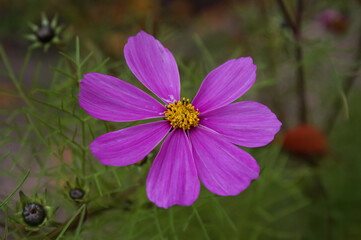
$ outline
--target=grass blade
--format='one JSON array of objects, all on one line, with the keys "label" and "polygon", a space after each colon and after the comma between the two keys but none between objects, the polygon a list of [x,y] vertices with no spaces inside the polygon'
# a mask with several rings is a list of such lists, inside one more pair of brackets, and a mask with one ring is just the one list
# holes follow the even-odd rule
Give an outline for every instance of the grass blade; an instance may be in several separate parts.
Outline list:
[{"label": "grass blade", "polygon": [[61,238],[64,234],[75,219],[79,214],[86,206],[87,205],[83,204],[72,217],[63,228],[59,235],[57,236],[56,240],[62,239]]},{"label": "grass blade", "polygon": [[4,206],[9,200],[20,188],[24,183],[28,177],[30,173],[30,170],[28,170],[22,179],[14,190],[5,200],[1,202],[0,207],[0,208]]},{"label": "grass blade", "polygon": [[200,216],[198,212],[198,211],[194,205],[192,205],[192,208],[195,214],[198,221],[199,221],[199,225],[200,224],[205,236],[205,239],[210,240],[210,238],[208,234],[207,230],[203,222],[203,221]]}]

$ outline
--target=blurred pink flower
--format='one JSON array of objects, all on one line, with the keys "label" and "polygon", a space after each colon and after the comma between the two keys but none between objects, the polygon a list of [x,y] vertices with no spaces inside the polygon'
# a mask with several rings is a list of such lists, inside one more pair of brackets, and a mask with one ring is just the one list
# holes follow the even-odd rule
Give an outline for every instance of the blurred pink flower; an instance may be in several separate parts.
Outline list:
[{"label": "blurred pink flower", "polygon": [[103,120],[120,122],[159,118],[159,121],[139,125],[104,134],[93,141],[89,148],[103,165],[123,166],[135,163],[142,159],[166,137],[153,163],[147,178],[147,197],[159,207],[167,208],[173,205],[191,205],[198,197],[200,189],[199,178],[206,188],[219,196],[236,195],[248,187],[251,181],[259,177],[259,166],[252,156],[234,144],[247,147],[257,147],[266,145],[273,140],[281,125],[276,116],[265,106],[259,103],[249,101],[232,103],[246,92],[254,83],[256,76],[256,67],[250,57],[229,60],[208,74],[192,102],[187,99],[180,100],[180,79],[177,64],[171,52],[152,36],[142,31],[134,37],[130,37],[124,49],[125,58],[129,67],[138,80],[161,100],[163,104],[136,87],[117,78],[97,73],[87,73],[80,84],[79,104],[92,116]]},{"label": "blurred pink flower", "polygon": [[324,28],[330,31],[338,34],[343,33],[347,30],[348,26],[348,20],[346,16],[339,12],[335,10],[331,9],[327,9],[323,11],[318,15],[318,18],[320,22]]}]

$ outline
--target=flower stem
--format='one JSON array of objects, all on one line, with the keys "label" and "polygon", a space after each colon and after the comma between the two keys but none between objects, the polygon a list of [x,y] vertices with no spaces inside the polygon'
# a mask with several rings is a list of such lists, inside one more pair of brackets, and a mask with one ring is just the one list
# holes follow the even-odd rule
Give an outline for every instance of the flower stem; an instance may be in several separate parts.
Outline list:
[{"label": "flower stem", "polygon": [[[73,64],[68,58],[65,58],[66,62],[68,66],[68,67],[73,75],[78,76],[78,71]],[[66,52],[63,44],[54,44],[55,48],[57,49],[59,53],[64,53]],[[79,80],[78,78],[77,80]]]},{"label": "flower stem", "polygon": [[302,62],[303,56],[303,52],[301,47],[299,43],[298,42],[295,50],[297,66],[296,74],[297,78],[297,82],[296,84],[298,97],[299,105],[299,113],[298,118],[300,123],[307,123],[307,112],[306,97],[305,84],[304,71]]},{"label": "flower stem", "polygon": [[296,70],[296,85],[299,105],[299,109],[298,118],[300,123],[307,123],[307,109],[306,96],[305,83],[303,61],[303,51],[301,43],[302,38],[301,29],[302,18],[303,10],[303,0],[298,0],[296,17],[294,22],[288,12],[283,0],[278,0],[277,2],[279,6],[287,25],[291,28],[295,42],[295,46]]}]

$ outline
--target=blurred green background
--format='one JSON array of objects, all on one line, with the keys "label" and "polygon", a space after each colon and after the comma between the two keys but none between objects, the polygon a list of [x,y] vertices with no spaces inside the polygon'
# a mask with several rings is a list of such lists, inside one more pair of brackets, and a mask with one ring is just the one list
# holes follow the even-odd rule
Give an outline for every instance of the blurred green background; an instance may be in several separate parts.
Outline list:
[{"label": "blurred green background", "polygon": [[[361,1],[326,0],[318,1],[302,0],[243,0],[163,0],[47,1],[43,0],[21,1],[0,0],[0,135],[0,239],[361,239],[361,123],[360,67],[361,61]],[[267,105],[278,117],[283,124],[281,130],[271,144],[261,148],[247,149],[261,166],[260,178],[252,182],[250,187],[237,196],[229,197],[216,196],[203,187],[197,201],[190,207],[175,206],[166,210],[155,207],[146,197],[145,179],[159,147],[152,152],[145,163],[120,168],[101,165],[88,149],[89,144],[100,134],[141,123],[115,123],[102,121],[91,117],[78,105],[79,81],[86,72],[99,72],[118,77],[146,91],[129,70],[123,57],[123,48],[129,36],[133,36],[142,29],[159,39],[175,55],[181,76],[182,96],[192,98],[196,93],[204,77],[213,69],[229,59],[250,56],[257,66],[257,82],[240,100],[254,100]],[[59,208],[47,225],[35,231],[29,231],[14,218],[20,212],[18,191],[22,190],[27,196],[42,195],[47,188],[47,205]],[[39,40],[39,31],[45,18],[51,22],[57,15],[57,23],[51,27],[52,33],[46,44]],[[69,188],[80,187],[86,191],[84,201],[74,201],[69,196]]]}]

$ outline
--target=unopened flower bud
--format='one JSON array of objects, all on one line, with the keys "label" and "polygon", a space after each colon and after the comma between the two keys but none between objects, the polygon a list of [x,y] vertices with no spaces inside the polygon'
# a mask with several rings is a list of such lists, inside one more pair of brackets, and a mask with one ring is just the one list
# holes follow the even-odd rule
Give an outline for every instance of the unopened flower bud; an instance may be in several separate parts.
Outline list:
[{"label": "unopened flower bud", "polygon": [[58,44],[60,41],[60,34],[62,27],[63,26],[58,26],[57,20],[57,16],[55,16],[50,22],[44,13],[42,16],[41,24],[39,25],[34,24],[29,22],[29,27],[31,28],[32,32],[33,33],[26,34],[24,37],[29,40],[33,42],[33,44],[29,47],[31,48],[44,47],[45,52],[52,44]]},{"label": "unopened flower bud", "polygon": [[37,30],[36,35],[37,39],[44,44],[50,42],[51,42],[55,35],[55,33],[53,29],[48,25],[44,25],[46,26],[42,26]]},{"label": "unopened flower bud", "polygon": [[29,203],[24,206],[23,209],[22,215],[25,222],[27,224],[30,226],[37,226],[43,223],[44,220],[46,216],[46,213],[42,205],[41,205],[37,203]]},{"label": "unopened flower bud", "polygon": [[88,182],[84,181],[84,179],[80,179],[77,177],[72,183],[67,181],[66,183],[66,187],[64,193],[68,199],[72,201],[77,203],[86,202],[88,201],[89,191],[90,190]]},{"label": "unopened flower bud", "polygon": [[82,199],[84,197],[85,193],[85,191],[79,188],[74,188],[70,190],[69,195],[72,199]]}]

